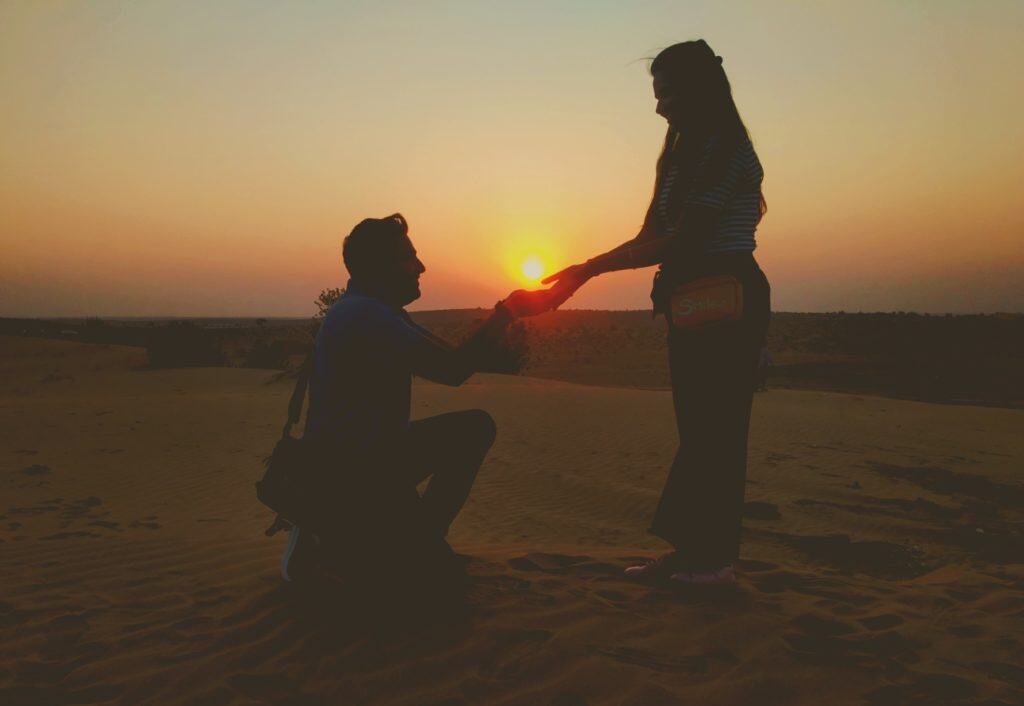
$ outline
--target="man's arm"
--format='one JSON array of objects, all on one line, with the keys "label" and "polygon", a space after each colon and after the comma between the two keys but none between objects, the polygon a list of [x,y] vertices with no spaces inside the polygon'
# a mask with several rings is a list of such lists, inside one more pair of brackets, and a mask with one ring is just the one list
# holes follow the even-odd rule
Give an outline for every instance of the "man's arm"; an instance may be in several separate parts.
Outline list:
[{"label": "man's arm", "polygon": [[414,373],[433,382],[454,386],[460,385],[479,369],[486,355],[494,349],[507,326],[515,318],[507,308],[499,304],[487,319],[466,339],[458,347],[453,347],[424,328],[408,319],[408,326],[413,331],[412,344],[408,350],[410,366]]}]

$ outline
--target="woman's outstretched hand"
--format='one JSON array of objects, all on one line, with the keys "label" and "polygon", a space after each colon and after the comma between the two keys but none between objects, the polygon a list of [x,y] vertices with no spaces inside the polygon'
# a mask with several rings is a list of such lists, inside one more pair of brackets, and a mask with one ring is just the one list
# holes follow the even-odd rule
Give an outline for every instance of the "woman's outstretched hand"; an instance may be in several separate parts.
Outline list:
[{"label": "woman's outstretched hand", "polygon": [[555,284],[549,289],[552,308],[556,308],[567,300],[584,284],[593,276],[588,265],[584,263],[570,266],[543,279],[542,284]]},{"label": "woman's outstretched hand", "polygon": [[542,280],[543,284],[555,283],[550,289],[528,291],[524,290],[516,290],[500,303],[515,317],[533,316],[557,308],[572,296],[575,291],[594,276],[589,264],[578,264],[566,268],[549,276]]},{"label": "woman's outstretched hand", "polygon": [[543,284],[550,284],[555,282],[564,283],[568,283],[568,281],[579,281],[581,284],[586,281],[592,276],[588,271],[588,266],[585,264],[576,264],[563,269],[544,278],[541,282]]}]

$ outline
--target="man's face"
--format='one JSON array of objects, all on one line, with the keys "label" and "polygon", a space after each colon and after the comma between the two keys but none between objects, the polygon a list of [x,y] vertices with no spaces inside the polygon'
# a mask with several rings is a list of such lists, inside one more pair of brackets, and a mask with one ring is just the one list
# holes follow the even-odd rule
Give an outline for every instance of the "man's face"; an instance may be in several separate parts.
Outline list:
[{"label": "man's face", "polygon": [[394,238],[386,254],[386,258],[381,264],[380,274],[381,282],[394,302],[401,306],[405,306],[420,297],[419,278],[426,268],[418,257],[417,253],[410,239],[406,236]]}]

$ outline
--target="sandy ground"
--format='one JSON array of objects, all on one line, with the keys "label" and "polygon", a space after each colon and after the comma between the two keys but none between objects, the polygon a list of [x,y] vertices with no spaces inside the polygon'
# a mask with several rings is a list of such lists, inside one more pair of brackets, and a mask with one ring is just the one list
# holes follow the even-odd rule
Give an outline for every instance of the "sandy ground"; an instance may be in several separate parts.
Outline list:
[{"label": "sandy ground", "polygon": [[285,536],[263,537],[272,515],[255,500],[253,486],[280,427],[291,385],[268,371],[231,369],[143,371],[140,350],[2,337],[0,351],[0,704],[537,704],[559,706],[590,704],[1015,704],[1024,698],[1024,477],[1024,411],[930,404],[832,393],[773,391],[757,396],[753,423],[742,573],[736,589],[691,593],[629,583],[619,573],[626,560],[661,548],[645,531],[675,446],[670,396],[664,392],[588,387],[524,378],[478,376],[460,389],[416,385],[414,416],[479,406],[493,413],[500,433],[464,514],[453,529],[452,544],[473,557],[466,606],[419,622],[386,620],[340,588],[311,594],[282,585],[277,564]]}]

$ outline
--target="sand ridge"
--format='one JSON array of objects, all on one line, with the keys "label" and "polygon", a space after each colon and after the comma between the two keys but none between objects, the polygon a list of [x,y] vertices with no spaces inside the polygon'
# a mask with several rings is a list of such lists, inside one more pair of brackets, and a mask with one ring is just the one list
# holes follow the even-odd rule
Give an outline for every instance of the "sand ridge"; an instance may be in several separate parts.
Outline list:
[{"label": "sand ridge", "polygon": [[489,409],[499,424],[499,437],[450,539],[472,558],[466,605],[413,618],[378,614],[338,586],[301,592],[280,583],[276,567],[283,537],[262,537],[271,514],[254,499],[252,485],[280,427],[291,384],[268,371],[227,369],[145,371],[134,349],[48,342],[42,347],[0,344],[0,586],[0,702],[15,704],[103,703],[590,704],[818,704],[825,693],[833,703],[1016,703],[1024,694],[1020,639],[1024,616],[1022,411],[938,405],[835,393],[770,391],[755,402],[741,580],[734,592],[683,592],[627,582],[619,574],[626,561],[658,549],[659,541],[644,532],[676,445],[669,394],[485,375],[456,390],[419,382],[414,391],[415,416],[473,407]]}]

